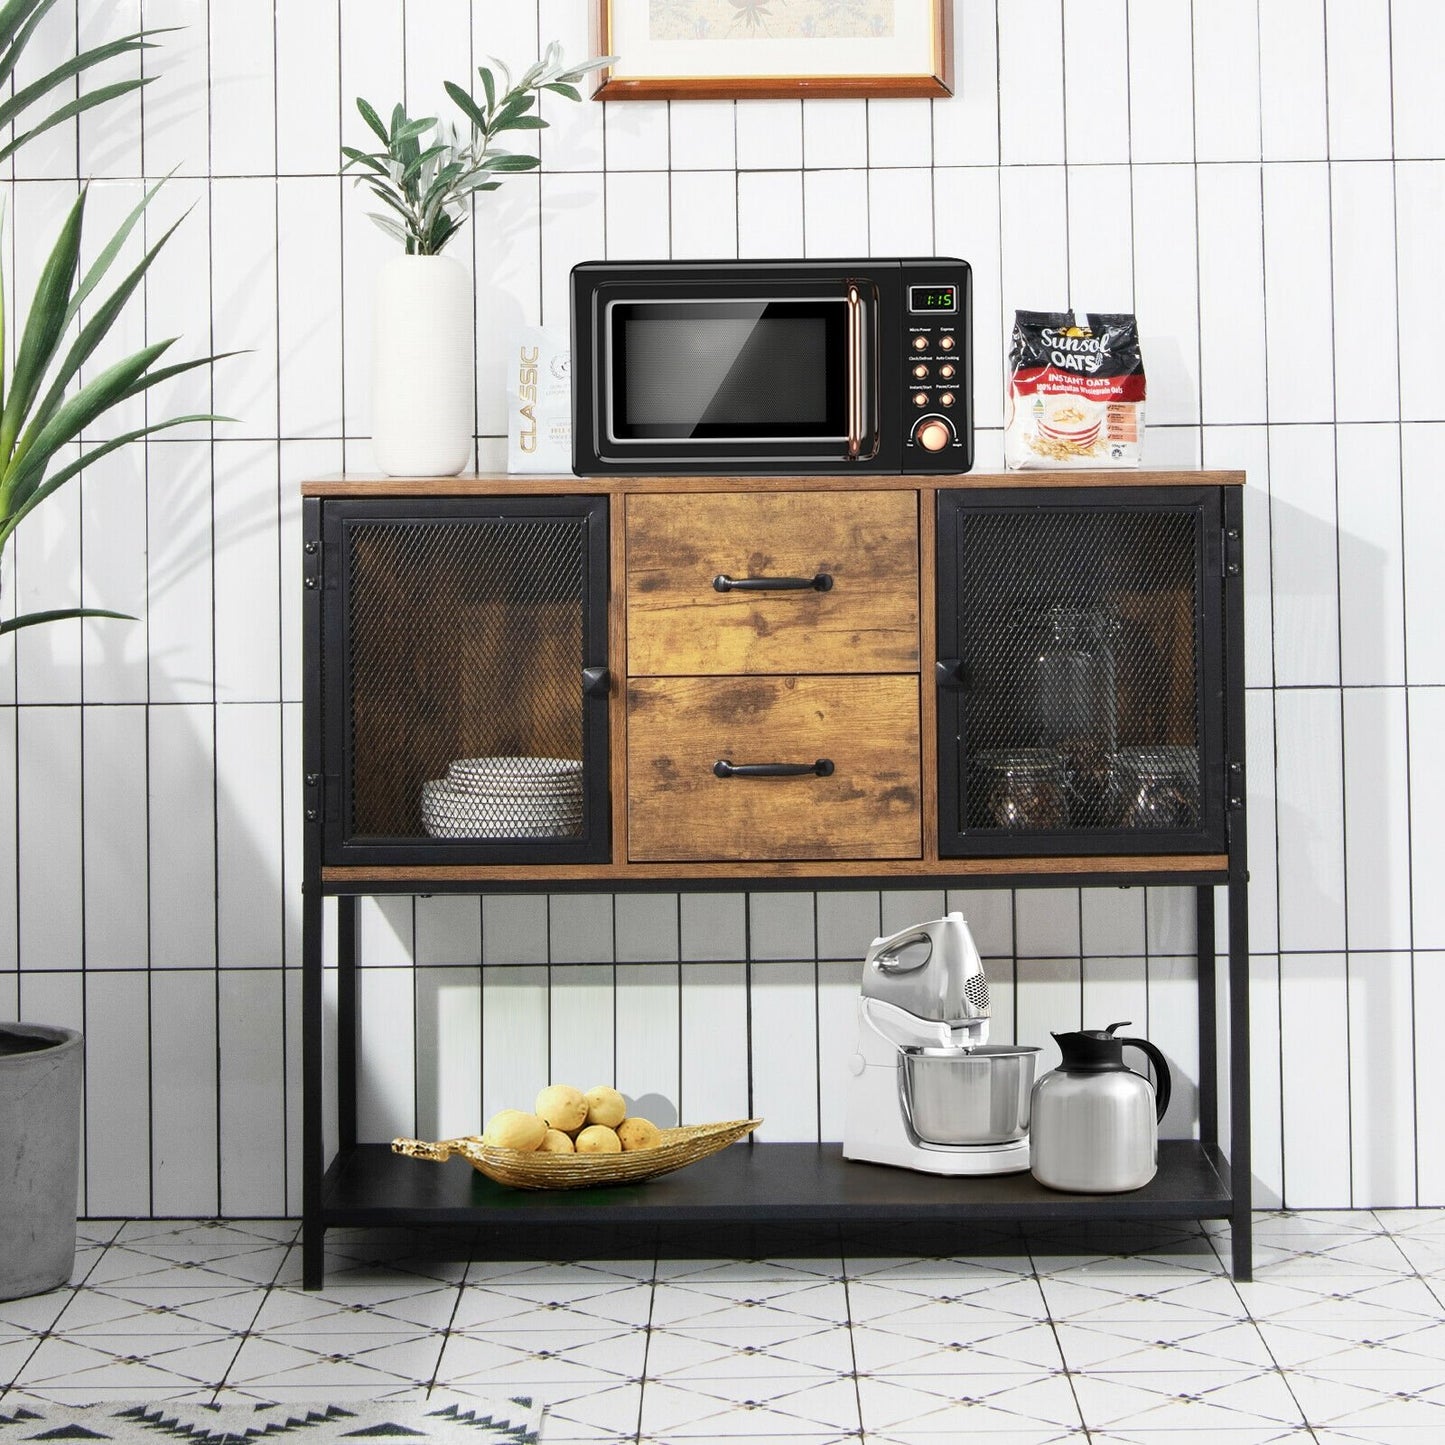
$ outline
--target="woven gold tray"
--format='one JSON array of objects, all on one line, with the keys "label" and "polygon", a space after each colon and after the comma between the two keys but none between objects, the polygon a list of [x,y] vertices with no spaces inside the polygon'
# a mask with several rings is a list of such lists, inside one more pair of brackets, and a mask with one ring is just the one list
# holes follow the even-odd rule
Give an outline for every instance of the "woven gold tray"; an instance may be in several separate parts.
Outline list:
[{"label": "woven gold tray", "polygon": [[478,1137],[470,1136],[434,1142],[407,1138],[393,1139],[391,1147],[396,1154],[441,1163],[455,1155],[466,1160],[481,1173],[498,1182],[522,1189],[575,1189],[646,1180],[681,1168],[720,1150],[754,1131],[764,1121],[751,1119],[661,1129],[661,1144],[651,1149],[604,1155],[546,1154],[508,1149],[485,1144]]}]

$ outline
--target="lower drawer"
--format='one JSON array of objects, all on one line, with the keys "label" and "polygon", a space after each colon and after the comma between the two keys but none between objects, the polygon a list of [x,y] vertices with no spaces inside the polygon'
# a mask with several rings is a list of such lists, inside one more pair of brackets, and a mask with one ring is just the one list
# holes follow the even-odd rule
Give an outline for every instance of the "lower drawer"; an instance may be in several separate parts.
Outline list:
[{"label": "lower drawer", "polygon": [[[628,854],[634,861],[915,858],[921,856],[919,682],[913,675],[632,679],[628,685]],[[787,776],[750,776],[745,769],[762,764],[806,765],[809,771]],[[719,762],[745,771],[719,777]]]}]

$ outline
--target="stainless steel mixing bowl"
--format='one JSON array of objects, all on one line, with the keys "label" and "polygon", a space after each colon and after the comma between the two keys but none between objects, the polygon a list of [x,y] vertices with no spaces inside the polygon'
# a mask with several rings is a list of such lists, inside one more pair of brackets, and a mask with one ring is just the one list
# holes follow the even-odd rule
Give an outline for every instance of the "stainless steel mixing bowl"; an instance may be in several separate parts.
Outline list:
[{"label": "stainless steel mixing bowl", "polygon": [[1007,1143],[1024,1137],[1028,1131],[1030,1099],[1038,1050],[1037,1046],[985,1045],[966,1050],[948,1048],[906,1047],[899,1054],[899,1088],[905,1116],[914,1134],[923,1142],[942,1145],[983,1145]]}]

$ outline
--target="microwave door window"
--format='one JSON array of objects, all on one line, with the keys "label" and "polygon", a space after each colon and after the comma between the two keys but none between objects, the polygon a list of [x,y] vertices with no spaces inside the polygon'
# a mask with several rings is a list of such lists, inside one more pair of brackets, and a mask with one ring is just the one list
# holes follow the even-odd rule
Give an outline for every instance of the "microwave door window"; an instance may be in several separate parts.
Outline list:
[{"label": "microwave door window", "polygon": [[642,443],[711,440],[736,443],[809,442],[843,445],[847,436],[846,309],[842,302],[614,302],[609,319],[610,432],[612,441]]}]

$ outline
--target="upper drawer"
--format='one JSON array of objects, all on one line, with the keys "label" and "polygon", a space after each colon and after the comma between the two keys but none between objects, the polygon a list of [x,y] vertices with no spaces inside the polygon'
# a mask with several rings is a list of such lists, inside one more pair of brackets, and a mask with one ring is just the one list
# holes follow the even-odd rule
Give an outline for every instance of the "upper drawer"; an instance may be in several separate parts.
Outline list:
[{"label": "upper drawer", "polygon": [[[634,676],[900,672],[917,670],[919,657],[919,582],[917,494],[905,491],[652,495],[628,497],[626,513],[627,671]],[[752,580],[811,579],[828,578],[827,589],[719,590],[715,579]]]}]

